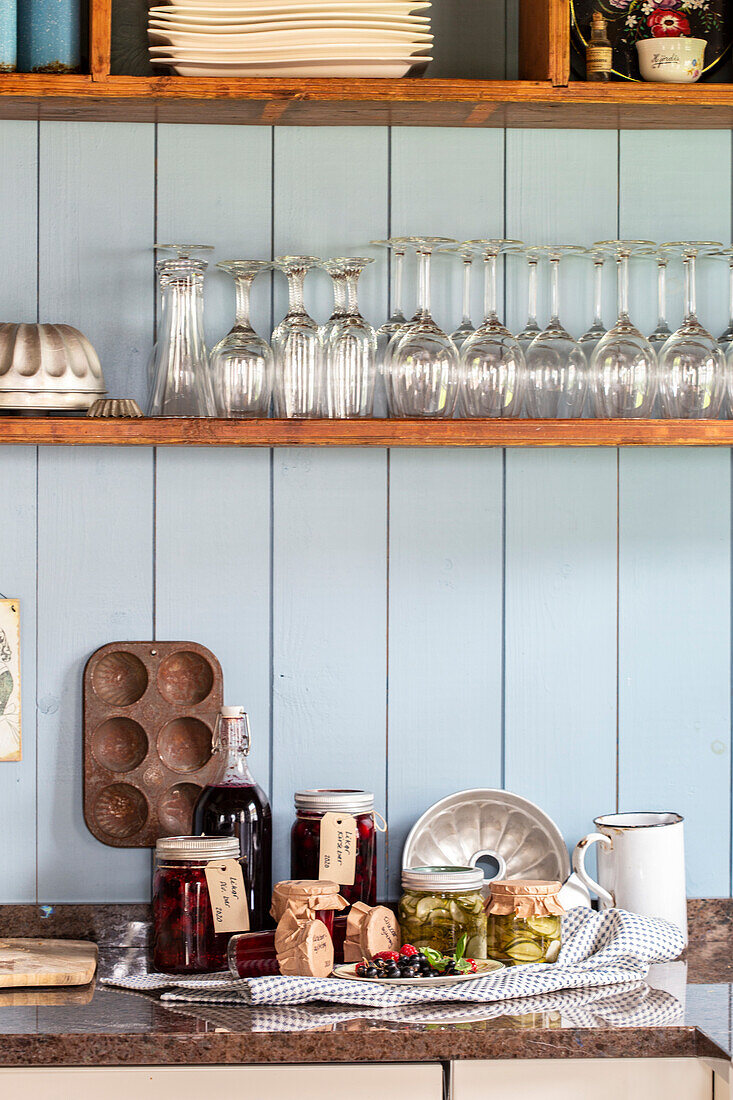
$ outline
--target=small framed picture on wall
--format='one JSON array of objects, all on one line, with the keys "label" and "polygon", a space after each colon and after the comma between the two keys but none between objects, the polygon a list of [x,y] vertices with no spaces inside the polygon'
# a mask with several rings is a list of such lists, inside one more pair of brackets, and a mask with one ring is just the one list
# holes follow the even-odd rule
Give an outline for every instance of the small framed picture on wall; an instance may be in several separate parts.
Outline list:
[{"label": "small framed picture on wall", "polygon": [[0,603],[0,762],[17,761],[21,760],[21,693],[20,670],[20,605],[18,600],[1,598]]}]

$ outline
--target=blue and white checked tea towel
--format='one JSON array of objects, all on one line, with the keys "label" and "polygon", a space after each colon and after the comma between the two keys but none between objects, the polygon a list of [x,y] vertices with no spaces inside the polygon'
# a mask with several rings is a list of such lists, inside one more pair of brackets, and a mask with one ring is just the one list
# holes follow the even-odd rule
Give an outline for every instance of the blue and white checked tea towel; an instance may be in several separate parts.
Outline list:
[{"label": "blue and white checked tea towel", "polygon": [[685,945],[680,931],[664,921],[647,918],[615,908],[598,913],[583,907],[569,911],[562,921],[563,944],[556,964],[532,964],[507,969],[473,981],[423,989],[417,981],[413,987],[343,981],[344,979],[277,976],[235,980],[224,974],[184,978],[159,974],[129,974],[117,968],[104,982],[140,991],[164,990],[161,1000],[189,1000],[198,1003],[264,1005],[291,1005],[319,1002],[379,1008],[425,1003],[490,1003],[562,991],[643,981],[652,963],[669,961],[679,956]]}]

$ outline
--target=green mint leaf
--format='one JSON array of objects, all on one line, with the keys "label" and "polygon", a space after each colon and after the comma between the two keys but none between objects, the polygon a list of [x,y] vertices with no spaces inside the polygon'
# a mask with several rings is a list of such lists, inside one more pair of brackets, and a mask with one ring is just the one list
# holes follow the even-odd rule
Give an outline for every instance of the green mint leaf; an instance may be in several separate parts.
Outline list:
[{"label": "green mint leaf", "polygon": [[467,941],[467,933],[464,933],[460,938],[457,944],[455,954],[455,961],[457,962],[465,956]]},{"label": "green mint leaf", "polygon": [[465,959],[461,959],[456,961],[455,966],[459,973],[464,973],[470,971],[470,964]]}]

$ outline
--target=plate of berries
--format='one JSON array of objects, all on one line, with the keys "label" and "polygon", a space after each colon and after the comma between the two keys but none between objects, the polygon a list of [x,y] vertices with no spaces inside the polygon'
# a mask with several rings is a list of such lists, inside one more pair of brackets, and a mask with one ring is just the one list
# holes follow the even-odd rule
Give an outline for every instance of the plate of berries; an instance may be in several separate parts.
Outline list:
[{"label": "plate of berries", "polygon": [[335,977],[365,982],[377,982],[398,985],[407,985],[417,982],[425,986],[447,985],[487,976],[503,968],[504,964],[493,960],[474,960],[465,957],[466,939],[465,933],[459,941],[454,955],[444,955],[428,947],[419,949],[410,944],[403,945],[400,951],[381,951],[370,960],[365,959],[360,963],[343,964],[335,967],[333,973]]}]

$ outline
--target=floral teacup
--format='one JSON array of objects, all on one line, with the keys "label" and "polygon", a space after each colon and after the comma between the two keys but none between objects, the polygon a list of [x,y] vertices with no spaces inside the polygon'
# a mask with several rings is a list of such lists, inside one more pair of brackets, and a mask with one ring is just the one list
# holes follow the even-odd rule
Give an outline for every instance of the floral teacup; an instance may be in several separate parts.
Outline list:
[{"label": "floral teacup", "polygon": [[686,37],[656,37],[637,41],[636,45],[642,78],[647,81],[675,83],[690,83],[698,80],[703,70],[706,40]]}]

